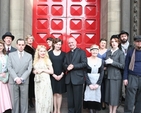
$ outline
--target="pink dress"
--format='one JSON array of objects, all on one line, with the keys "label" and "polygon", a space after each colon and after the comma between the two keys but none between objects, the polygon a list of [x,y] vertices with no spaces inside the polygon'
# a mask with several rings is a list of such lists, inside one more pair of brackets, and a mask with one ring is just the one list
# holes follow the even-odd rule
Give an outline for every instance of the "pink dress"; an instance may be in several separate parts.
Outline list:
[{"label": "pink dress", "polygon": [[[11,101],[9,91],[8,84],[6,83],[2,83],[4,82],[0,81],[0,113],[3,113],[5,110],[12,109]],[[2,71],[3,68],[7,68],[7,56],[5,55],[1,56],[0,57],[0,70]],[[2,73],[1,71],[0,73]]]}]

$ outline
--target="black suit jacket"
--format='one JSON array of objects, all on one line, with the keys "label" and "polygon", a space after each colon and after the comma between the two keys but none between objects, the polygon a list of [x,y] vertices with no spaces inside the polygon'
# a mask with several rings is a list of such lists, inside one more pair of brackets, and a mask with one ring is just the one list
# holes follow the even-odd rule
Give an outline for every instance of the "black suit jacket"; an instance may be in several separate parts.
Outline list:
[{"label": "black suit jacket", "polygon": [[15,52],[17,49],[11,46],[11,50],[8,52],[6,52],[7,55],[12,52]]},{"label": "black suit jacket", "polygon": [[[73,59],[71,56],[71,51],[69,51],[66,55],[64,63],[65,71],[66,69],[66,74],[65,83],[68,84],[71,82],[75,85],[82,84],[84,83],[85,69],[87,66],[87,59],[85,51],[81,50],[83,49],[76,48],[74,52]],[[75,65],[74,66],[74,68],[70,71],[67,70],[67,67],[71,64]]]},{"label": "black suit jacket", "polygon": [[13,52],[17,50],[17,49],[11,46],[11,48],[10,52]]}]

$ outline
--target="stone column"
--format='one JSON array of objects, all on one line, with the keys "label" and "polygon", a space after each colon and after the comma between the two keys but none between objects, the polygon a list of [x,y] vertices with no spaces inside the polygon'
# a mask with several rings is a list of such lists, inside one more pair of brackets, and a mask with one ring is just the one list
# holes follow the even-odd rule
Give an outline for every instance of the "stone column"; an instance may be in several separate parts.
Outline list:
[{"label": "stone column", "polygon": [[9,23],[9,19],[10,15],[9,17],[10,13],[10,7],[9,0],[0,0],[0,39],[2,35],[6,32],[10,30],[10,29],[9,26],[10,28]]},{"label": "stone column", "polygon": [[100,38],[107,38],[107,33],[108,35],[107,30],[108,32],[108,26],[107,28],[108,24],[107,26],[108,22],[108,0],[101,0],[101,6],[100,4],[101,10],[100,15],[101,13],[100,18],[101,16],[100,22],[101,26],[100,24],[100,35],[101,33]]},{"label": "stone column", "polygon": [[24,37],[28,34],[32,34],[32,19],[33,21],[32,12],[33,4],[33,0],[24,0],[25,7],[24,8],[24,13],[25,11],[24,16]]},{"label": "stone column", "polygon": [[132,43],[133,41],[134,36],[139,35],[140,35],[141,31],[140,30],[141,27],[139,26],[141,25],[140,22],[141,21],[140,18],[141,14],[139,13],[141,13],[140,9],[140,5],[141,1],[139,0],[131,0],[131,5],[132,3],[131,8],[131,38],[132,36],[131,41]]},{"label": "stone column", "polygon": [[19,38],[23,38],[23,34],[24,22],[24,0],[10,0],[10,30],[15,37],[15,40],[12,42],[15,43],[15,41]]},{"label": "stone column", "polygon": [[130,30],[131,26],[130,28],[130,23],[131,19],[130,21],[131,12],[131,8],[130,4],[131,0],[121,0],[121,30],[124,30],[128,32],[129,34],[129,38],[130,40],[130,36],[131,32],[130,34],[131,28]]},{"label": "stone column", "polygon": [[10,0],[10,29],[13,34],[14,36],[15,34],[15,37],[14,44],[15,42],[18,38],[25,38],[25,35],[30,34],[32,34],[32,10],[33,0]]},{"label": "stone column", "polygon": [[120,12],[121,14],[120,5],[120,0],[108,0],[108,38],[112,37],[110,36],[114,34],[118,34],[120,31]]}]

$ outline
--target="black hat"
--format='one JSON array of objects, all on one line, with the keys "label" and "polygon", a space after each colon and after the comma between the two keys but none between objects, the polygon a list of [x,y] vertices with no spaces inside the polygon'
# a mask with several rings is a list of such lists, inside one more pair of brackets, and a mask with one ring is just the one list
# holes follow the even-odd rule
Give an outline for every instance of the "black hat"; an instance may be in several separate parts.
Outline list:
[{"label": "black hat", "polygon": [[111,40],[114,38],[118,38],[119,40],[119,35],[118,34],[116,35],[112,35],[110,39]]},{"label": "black hat", "polygon": [[120,38],[120,35],[125,34],[128,36],[129,36],[129,33],[123,30],[122,30],[119,35]]},{"label": "black hat", "polygon": [[134,37],[134,41],[141,41],[141,35],[136,36]]},{"label": "black hat", "polygon": [[15,37],[10,33],[12,32],[6,32],[2,37],[3,42],[5,40],[3,39],[7,36],[8,36],[12,38],[12,42],[13,41]]}]

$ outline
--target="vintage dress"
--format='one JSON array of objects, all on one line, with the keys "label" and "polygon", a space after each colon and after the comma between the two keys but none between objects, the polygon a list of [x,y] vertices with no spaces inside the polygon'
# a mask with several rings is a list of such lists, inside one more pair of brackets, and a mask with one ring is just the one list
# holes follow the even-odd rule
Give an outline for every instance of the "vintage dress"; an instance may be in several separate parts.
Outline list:
[{"label": "vintage dress", "polygon": [[[54,55],[53,51],[50,51],[49,54],[49,56],[51,60],[54,72],[54,74],[59,75],[63,72],[64,72],[63,65],[64,60],[65,56],[65,53],[61,51],[61,53],[60,54],[56,56],[57,55]],[[55,78],[51,76],[51,81],[53,93],[57,93],[61,94],[66,92],[65,81],[65,74],[59,81],[55,80]]]},{"label": "vintage dress", "polygon": [[[100,86],[95,90],[91,90],[87,84],[86,87],[84,94],[84,99],[83,108],[85,108],[99,110],[101,109],[101,86]],[[88,57],[88,64],[91,68],[91,73],[88,73],[88,76],[92,84],[96,84],[100,85],[102,82],[103,76],[103,72],[98,73],[100,72],[99,71],[103,64],[102,61],[102,59],[98,58],[97,62],[93,63]],[[98,82],[99,81],[101,82]]]},{"label": "vintage dress", "polygon": [[[41,74],[35,74],[35,95],[36,105],[35,103],[36,107],[36,113],[49,113],[53,111],[53,97],[52,88],[51,86],[50,75],[46,73],[42,72]],[[35,64],[34,69],[46,69],[48,68],[45,63],[46,62],[40,61],[39,61]],[[52,65],[51,61],[49,59],[48,61],[50,62],[49,65]]]},{"label": "vintage dress", "polygon": [[[8,85],[7,83],[2,83],[4,82],[0,81],[0,113],[3,113],[5,110],[12,109],[12,107],[10,97]],[[4,72],[9,73],[5,71],[7,71],[7,60],[8,56],[6,55],[2,55],[0,58],[0,73]]]}]

